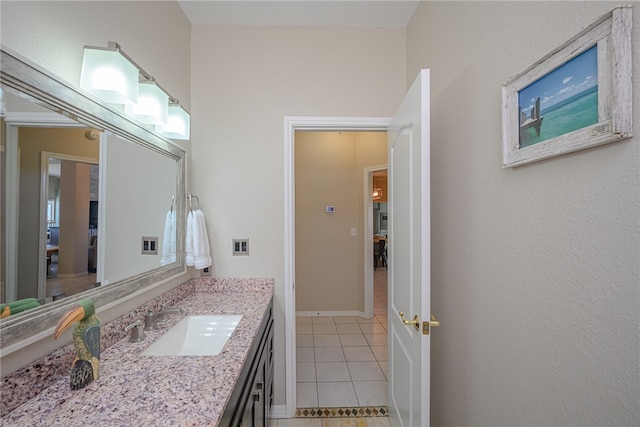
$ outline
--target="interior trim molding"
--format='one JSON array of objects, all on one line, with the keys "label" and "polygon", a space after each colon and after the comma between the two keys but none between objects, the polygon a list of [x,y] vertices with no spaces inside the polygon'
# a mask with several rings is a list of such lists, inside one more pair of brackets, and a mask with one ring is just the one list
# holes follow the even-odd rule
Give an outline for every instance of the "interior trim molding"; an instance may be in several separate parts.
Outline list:
[{"label": "interior trim molding", "polygon": [[282,418],[287,418],[286,407],[286,405],[273,405],[271,409],[270,417],[271,419]]},{"label": "interior trim molding", "polygon": [[296,315],[295,304],[295,231],[294,168],[294,153],[295,131],[302,130],[369,131],[386,131],[392,118],[386,117],[334,117],[312,116],[284,116],[284,253],[284,304],[285,326],[285,397],[286,401],[285,410],[286,418],[294,418],[296,413],[296,382],[295,319]]}]

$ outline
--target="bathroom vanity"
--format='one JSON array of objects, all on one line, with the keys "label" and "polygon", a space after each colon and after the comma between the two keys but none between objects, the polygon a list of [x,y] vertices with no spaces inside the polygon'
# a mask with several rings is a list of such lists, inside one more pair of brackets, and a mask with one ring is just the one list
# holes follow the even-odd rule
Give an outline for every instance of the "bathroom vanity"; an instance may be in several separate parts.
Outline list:
[{"label": "bathroom vanity", "polygon": [[[170,296],[151,302],[125,317],[103,326],[103,339],[110,342],[111,334],[118,333],[119,340],[101,352],[100,377],[84,389],[73,391],[69,390],[69,379],[66,375],[1,418],[0,424],[16,426],[85,425],[116,426],[131,425],[238,426],[266,426],[273,394],[273,281],[269,279],[192,279],[174,290]],[[218,355],[180,356],[146,356],[143,352],[187,315],[242,315],[240,320]],[[129,342],[127,333],[123,334],[124,326],[143,317],[149,309],[157,309],[168,301],[172,307],[182,307],[186,313],[169,315],[158,322],[158,329],[147,332],[145,339],[139,342]],[[28,381],[29,369],[16,375],[23,375],[22,381]],[[56,362],[46,361],[42,363],[60,363],[60,357]]]},{"label": "bathroom vanity", "polygon": [[266,426],[268,417],[273,400],[273,371],[274,367],[273,352],[273,316],[271,303],[263,320],[256,338],[253,343],[249,355],[234,389],[227,403],[220,425],[225,426],[259,427]]},{"label": "bathroom vanity", "polygon": [[[201,278],[188,280],[165,294],[145,303],[131,312],[102,324],[99,378],[81,390],[70,391],[69,374],[75,353],[70,343],[23,367],[14,357],[15,366],[3,377],[0,392],[0,425],[23,426],[83,425],[114,426],[178,425],[183,426],[263,426],[271,401],[273,360],[272,279],[233,279]],[[130,237],[138,234],[137,230],[123,227],[142,223],[147,230],[153,217],[158,224],[150,229],[161,236],[168,207],[176,213],[176,224],[186,223],[186,152],[171,141],[28,60],[4,47],[0,51],[0,82],[7,113],[5,123],[7,164],[17,165],[18,156],[20,128],[27,127],[40,128],[43,123],[92,131],[101,130],[100,140],[108,158],[130,160],[134,167],[108,161],[110,167],[104,168],[107,197],[98,201],[105,211],[98,220],[118,225],[98,239],[99,266],[97,279],[102,285],[4,320],[0,326],[0,346],[5,349],[46,339],[61,315],[82,298],[92,298],[98,312],[135,299],[157,284],[186,276],[183,227],[175,227],[176,258],[167,264],[139,252],[139,246],[130,244]],[[148,355],[142,353],[184,317],[196,315],[242,315],[241,319],[218,354],[198,355]],[[28,244],[21,239],[28,234],[21,231],[6,242],[2,250],[12,258],[2,269],[3,283],[7,283],[6,300],[17,300],[17,283],[21,283],[16,248],[33,248],[26,256],[31,259],[34,253],[42,253],[38,276],[28,281],[35,297],[45,299],[46,262],[45,255],[46,230],[39,226],[47,221],[26,222],[20,217],[20,225],[30,229]],[[143,319],[149,310],[159,311],[163,306],[184,308],[185,314],[168,315],[141,342],[129,342],[125,328]],[[135,180],[129,172],[124,179],[121,170],[160,171],[161,177]],[[14,191],[8,191],[2,206],[15,207],[23,204]],[[14,165],[12,176],[3,178],[11,189],[21,180]],[[6,213],[8,219],[16,223],[20,213],[10,208]],[[48,194],[48,190],[35,187],[29,194]],[[36,200],[32,212],[46,213]],[[37,112],[42,122],[25,113]],[[38,150],[34,164],[42,164]],[[166,185],[158,185],[160,179],[166,179]]]}]

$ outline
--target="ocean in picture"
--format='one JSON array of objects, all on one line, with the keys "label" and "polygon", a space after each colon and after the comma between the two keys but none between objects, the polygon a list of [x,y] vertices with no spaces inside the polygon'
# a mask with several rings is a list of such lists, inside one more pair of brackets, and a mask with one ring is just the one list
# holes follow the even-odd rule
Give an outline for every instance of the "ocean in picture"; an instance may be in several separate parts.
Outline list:
[{"label": "ocean in picture", "polygon": [[521,147],[532,145],[546,140],[551,139],[598,122],[598,86],[595,86],[547,109],[541,109],[540,115],[544,118],[540,128],[540,135],[532,128],[525,130],[527,134],[524,142]]},{"label": "ocean in picture", "polygon": [[519,147],[521,148],[545,141],[594,124],[598,123],[598,59],[597,45],[595,45],[543,76],[518,92],[520,135]]}]

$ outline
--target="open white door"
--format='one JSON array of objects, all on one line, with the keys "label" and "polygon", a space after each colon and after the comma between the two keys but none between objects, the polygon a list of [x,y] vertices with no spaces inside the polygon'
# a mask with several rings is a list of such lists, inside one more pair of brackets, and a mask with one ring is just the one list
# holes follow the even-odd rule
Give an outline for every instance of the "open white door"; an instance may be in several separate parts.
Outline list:
[{"label": "open white door", "polygon": [[430,420],[430,289],[430,103],[429,70],[422,70],[402,102],[388,129],[389,199],[389,235],[388,258],[389,273],[388,300],[389,338],[389,387],[388,402],[391,425],[406,427],[429,426]]}]

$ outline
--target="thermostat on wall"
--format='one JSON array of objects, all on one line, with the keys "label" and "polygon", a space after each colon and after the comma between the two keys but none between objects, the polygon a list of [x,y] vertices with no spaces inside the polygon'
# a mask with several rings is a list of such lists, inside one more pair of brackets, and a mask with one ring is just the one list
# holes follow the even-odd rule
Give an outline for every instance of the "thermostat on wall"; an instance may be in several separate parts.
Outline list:
[{"label": "thermostat on wall", "polygon": [[325,208],[325,212],[328,213],[333,213],[335,211],[335,207],[333,206],[326,206]]}]

